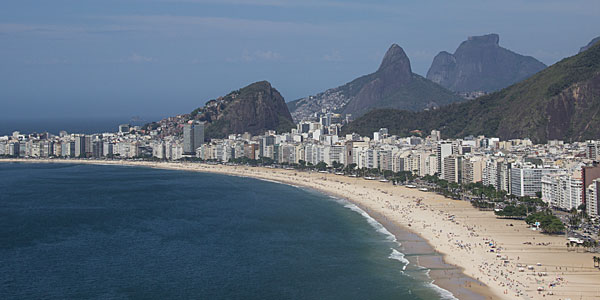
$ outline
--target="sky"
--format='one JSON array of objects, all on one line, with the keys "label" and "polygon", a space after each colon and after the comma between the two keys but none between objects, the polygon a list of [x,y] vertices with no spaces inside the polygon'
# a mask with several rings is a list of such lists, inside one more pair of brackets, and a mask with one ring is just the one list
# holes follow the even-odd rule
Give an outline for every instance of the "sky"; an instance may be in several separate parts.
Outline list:
[{"label": "sky", "polygon": [[138,116],[149,120],[188,112],[210,100],[257,81],[268,80],[289,101],[333,88],[376,70],[385,52],[393,42],[404,48],[411,61],[413,72],[425,76],[434,56],[441,51],[453,52],[467,36],[500,33],[500,45],[521,54],[530,55],[549,65],[574,54],[593,38],[600,35],[600,0],[505,0],[501,1],[473,0],[436,1],[364,0],[341,1],[331,0],[102,0],[1,0],[0,5],[0,120],[112,118]]}]

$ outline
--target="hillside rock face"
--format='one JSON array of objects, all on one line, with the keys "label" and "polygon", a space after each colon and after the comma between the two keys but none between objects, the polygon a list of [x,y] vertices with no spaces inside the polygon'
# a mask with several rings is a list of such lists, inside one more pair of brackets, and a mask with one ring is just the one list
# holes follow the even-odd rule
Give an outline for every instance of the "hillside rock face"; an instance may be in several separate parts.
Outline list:
[{"label": "hillside rock face", "polygon": [[413,129],[428,132],[433,129],[441,130],[444,136],[457,138],[469,135],[483,135],[497,137],[506,140],[516,138],[529,138],[535,142],[544,142],[548,140],[557,139],[569,142],[596,139],[600,136],[600,43],[596,43],[586,51],[557,63],[523,81],[494,93],[472,100],[446,106],[436,110],[421,112],[415,112],[387,109],[373,111],[343,127],[343,133],[356,132],[362,134],[368,134],[382,127],[388,128],[391,134],[408,135]]},{"label": "hillside rock face", "polygon": [[360,77],[342,86],[328,90],[322,93],[297,100],[288,103],[288,107],[296,121],[307,119],[316,112],[326,109],[332,111],[360,116],[372,109],[386,107],[418,111],[426,108],[442,106],[462,99],[440,86],[416,74],[412,73],[410,61],[402,48],[394,43],[386,53],[377,71],[371,74]]},{"label": "hillside rock face", "polygon": [[600,42],[600,36],[595,38],[591,41],[585,46],[580,48],[579,54],[580,53],[587,50],[588,49],[592,46],[599,42]]},{"label": "hillside rock face", "polygon": [[191,114],[191,118],[197,120],[207,122],[206,133],[206,138],[221,138],[225,137],[229,134],[249,132],[254,135],[261,134],[268,130],[276,130],[279,132],[285,132],[294,127],[292,118],[283,98],[277,90],[267,81],[260,81],[252,84],[239,90],[232,92],[225,96],[214,100],[208,101],[204,107],[194,110]]},{"label": "hillside rock face", "polygon": [[357,95],[348,104],[343,110],[344,113],[356,115],[361,114],[373,107],[377,107],[380,101],[385,98],[391,96],[397,91],[412,81],[412,72],[410,62],[403,49],[396,44],[393,44],[386,53],[375,76],[361,88]]},{"label": "hillside rock face", "polygon": [[476,91],[491,92],[496,91],[523,80],[544,69],[547,66],[532,57],[518,54],[499,46],[499,35],[494,34],[470,37],[458,47],[454,54],[443,51],[438,54],[434,59],[426,77],[430,80],[456,92],[471,92]]}]

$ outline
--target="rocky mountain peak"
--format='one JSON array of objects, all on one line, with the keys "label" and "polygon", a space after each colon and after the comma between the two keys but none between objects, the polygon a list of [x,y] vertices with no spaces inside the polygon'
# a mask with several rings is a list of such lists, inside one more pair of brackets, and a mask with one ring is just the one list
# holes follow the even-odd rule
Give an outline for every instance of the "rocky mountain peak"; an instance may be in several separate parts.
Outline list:
[{"label": "rocky mountain peak", "polygon": [[462,42],[453,54],[443,51],[436,56],[427,74],[427,78],[455,92],[471,92],[478,91],[489,92],[496,91],[523,80],[545,68],[544,64],[532,57],[521,55],[499,46],[499,34],[488,34],[480,36],[470,36],[467,40]]},{"label": "rocky mountain peak", "polygon": [[375,108],[385,107],[419,111],[426,108],[437,107],[463,100],[446,89],[416,74],[412,73],[410,61],[403,49],[398,44],[392,44],[387,51],[377,71],[360,77],[346,84],[315,95],[289,102],[288,106],[296,120],[304,120],[312,118],[315,112],[325,109],[346,114],[352,114],[355,118]]},{"label": "rocky mountain peak", "polygon": [[498,46],[499,46],[499,35],[494,33],[491,33],[493,34],[489,34],[480,36],[469,36],[467,41],[465,42],[470,43],[474,43],[479,45]]},{"label": "rocky mountain peak", "polygon": [[585,51],[597,43],[600,42],[600,36],[595,38],[591,41],[585,46],[580,48],[579,54],[580,53]]},{"label": "rocky mountain peak", "polygon": [[206,133],[206,138],[222,138],[232,133],[240,133],[249,132],[254,135],[261,134],[268,130],[276,130],[279,132],[285,132],[294,127],[293,121],[284,99],[278,91],[267,81],[259,81],[214,100],[208,101],[205,106],[197,109],[191,113],[191,117],[196,120],[207,122]]},{"label": "rocky mountain peak", "polygon": [[404,51],[400,46],[396,44],[392,44],[386,53],[382,61],[378,71],[384,71],[391,68],[400,73],[406,75],[410,75],[412,72],[409,59]]}]

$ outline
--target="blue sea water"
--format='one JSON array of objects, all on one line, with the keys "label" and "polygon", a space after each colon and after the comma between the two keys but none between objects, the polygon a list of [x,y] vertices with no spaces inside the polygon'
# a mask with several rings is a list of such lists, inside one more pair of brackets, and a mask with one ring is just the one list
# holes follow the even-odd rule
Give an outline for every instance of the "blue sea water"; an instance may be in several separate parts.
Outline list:
[{"label": "blue sea water", "polygon": [[57,136],[61,130],[70,133],[78,133],[87,134],[111,132],[117,132],[119,124],[143,125],[152,121],[161,120],[163,118],[154,116],[149,117],[137,118],[133,120],[129,117],[97,118],[55,118],[33,119],[4,119],[0,118],[0,136],[7,135],[11,135],[14,131],[18,131],[23,134],[48,132]]},{"label": "blue sea water", "polygon": [[131,167],[58,164],[0,163],[0,298],[5,299],[441,299],[443,295],[417,267],[407,269],[401,246],[387,231],[354,205],[310,190],[253,179],[210,174]]}]

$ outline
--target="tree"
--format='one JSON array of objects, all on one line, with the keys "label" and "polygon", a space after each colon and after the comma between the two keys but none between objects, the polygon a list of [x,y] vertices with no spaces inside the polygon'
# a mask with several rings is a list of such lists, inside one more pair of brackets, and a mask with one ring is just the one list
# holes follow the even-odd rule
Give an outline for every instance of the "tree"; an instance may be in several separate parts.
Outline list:
[{"label": "tree", "polygon": [[539,212],[530,214],[525,220],[527,224],[532,225],[539,221],[540,225],[540,229],[545,233],[552,234],[562,233],[565,229],[564,225],[561,220],[550,212],[545,211],[543,212]]},{"label": "tree", "polygon": [[301,169],[304,169],[306,166],[306,161],[302,160],[299,160],[298,162],[300,166]]},{"label": "tree", "polygon": [[336,162],[338,161],[333,161],[332,163],[332,167],[337,170],[341,169],[345,166],[343,164]]},{"label": "tree", "polygon": [[345,173],[352,174],[356,168],[357,166],[357,164],[356,163],[352,163],[348,165],[347,165],[344,170]]},{"label": "tree", "polygon": [[315,167],[317,170],[322,171],[326,170],[328,165],[324,162],[322,161],[318,163],[317,164]]}]

